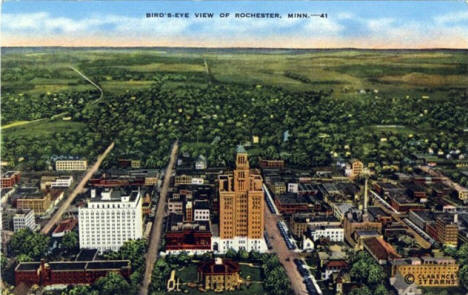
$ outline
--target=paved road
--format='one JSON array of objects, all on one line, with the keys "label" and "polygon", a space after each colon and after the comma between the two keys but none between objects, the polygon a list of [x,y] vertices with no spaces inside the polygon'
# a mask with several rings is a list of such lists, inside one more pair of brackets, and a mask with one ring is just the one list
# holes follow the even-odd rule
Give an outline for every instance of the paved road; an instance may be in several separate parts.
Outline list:
[{"label": "paved road", "polygon": [[177,156],[178,146],[178,142],[176,141],[173,146],[171,151],[170,160],[166,170],[164,180],[160,194],[159,200],[154,222],[152,227],[148,250],[147,251],[146,258],[145,271],[141,289],[139,293],[141,295],[147,295],[149,292],[149,286],[154,265],[158,257],[158,250],[159,248],[162,230],[162,225],[163,219],[165,215],[165,208],[166,198],[172,173]]},{"label": "paved road", "polygon": [[[295,258],[300,258],[300,256],[295,252],[288,249],[282,236],[277,226],[277,222],[282,219],[280,217],[272,214],[267,206],[265,206],[265,228],[267,229],[267,233],[270,239],[273,249],[272,251],[277,254],[278,257],[285,268],[289,278],[291,282],[292,289],[296,295],[308,294],[302,277],[298,271],[294,261]],[[289,261],[285,260],[289,257]]]},{"label": "paved road", "polygon": [[92,176],[98,169],[100,165],[107,155],[114,147],[114,142],[112,142],[102,154],[98,158],[94,165],[90,168],[88,170],[85,175],[80,182],[73,191],[62,204],[45,226],[42,228],[41,233],[45,234],[49,234],[52,229],[61,219],[63,214],[64,214],[75,198],[83,189],[89,180]]}]

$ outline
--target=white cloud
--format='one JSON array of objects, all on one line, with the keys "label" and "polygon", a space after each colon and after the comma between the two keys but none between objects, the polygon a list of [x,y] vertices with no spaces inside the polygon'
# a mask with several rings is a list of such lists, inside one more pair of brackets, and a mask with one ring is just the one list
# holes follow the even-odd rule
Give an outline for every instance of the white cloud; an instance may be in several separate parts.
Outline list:
[{"label": "white cloud", "polygon": [[[185,40],[217,40],[234,44],[238,41],[254,45],[257,39],[260,45],[262,41],[280,40],[293,43],[302,40],[305,45],[308,40],[316,40],[320,44],[327,45],[326,41],[332,40],[329,46],[358,47],[398,47],[415,48],[423,46],[434,47],[452,47],[468,46],[468,25],[459,21],[468,20],[468,12],[462,12],[440,16],[428,21],[412,21],[390,18],[365,18],[344,12],[328,18],[290,19],[284,15],[279,19],[241,19],[232,17],[228,19],[216,17],[212,19],[201,19],[192,17],[188,19],[132,17],[115,15],[92,15],[82,18],[55,17],[45,12],[24,14],[10,14],[6,13],[2,15],[2,33],[6,44],[15,43],[15,39],[25,39],[45,41],[54,37],[75,41],[87,37],[101,37],[111,41],[120,40],[165,40],[169,43],[176,39],[179,43]],[[346,24],[349,19],[353,19],[353,24],[360,34],[350,31]]]},{"label": "white cloud", "polygon": [[337,22],[332,20],[328,18],[312,18],[304,27],[306,31],[312,34],[329,35],[335,35],[341,32],[344,28],[344,27]]},{"label": "white cloud", "polygon": [[352,19],[354,18],[354,14],[347,12],[341,12],[336,15],[336,18],[340,20],[348,19]]},{"label": "white cloud", "polygon": [[440,15],[434,18],[435,22],[438,24],[447,24],[452,23],[465,21],[468,22],[468,11],[461,11],[457,12],[443,15]]},{"label": "white cloud", "polygon": [[[127,34],[139,36],[172,36],[193,31],[215,35],[238,34],[259,35],[272,33],[278,30],[297,28],[297,32],[301,31],[316,34],[336,34],[344,28],[336,22],[326,18],[295,19],[284,16],[279,19],[234,18],[224,19],[216,17],[212,19],[190,18],[158,18],[130,17],[114,15],[96,15],[80,19],[74,19],[63,17],[54,17],[45,12],[27,14],[4,14],[2,23],[3,27],[2,32],[9,34],[51,34],[56,35],[73,33],[78,36],[102,32],[108,35],[117,36],[123,34]],[[105,30],[100,26],[106,26]]]},{"label": "white cloud", "polygon": [[373,19],[365,20],[364,21],[368,29],[372,31],[386,31],[390,29],[394,24],[395,23],[395,19],[391,18],[381,18],[377,19]]}]

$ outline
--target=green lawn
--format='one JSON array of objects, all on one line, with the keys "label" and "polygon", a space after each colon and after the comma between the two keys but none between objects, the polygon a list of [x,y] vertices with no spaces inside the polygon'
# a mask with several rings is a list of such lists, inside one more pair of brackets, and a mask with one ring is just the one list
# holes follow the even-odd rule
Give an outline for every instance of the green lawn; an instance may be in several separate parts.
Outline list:
[{"label": "green lawn", "polygon": [[45,137],[50,136],[58,132],[69,131],[73,129],[78,129],[85,128],[86,124],[84,123],[68,121],[64,121],[59,119],[55,120],[45,119],[44,120],[34,121],[20,125],[12,126],[6,129],[2,128],[3,135],[8,135],[13,134],[18,137],[22,137],[39,136]]},{"label": "green lawn", "polygon": [[[245,286],[238,290],[234,291],[228,291],[221,293],[221,294],[232,295],[265,295],[269,294],[264,290],[262,283],[252,283],[249,287]],[[213,295],[220,294],[215,292],[211,291],[207,292],[202,292],[197,289],[190,288],[186,287],[183,287],[188,290],[188,293],[180,292],[171,294],[180,294],[201,295]]]},{"label": "green lawn", "polygon": [[101,85],[105,93],[109,92],[114,94],[127,92],[126,91],[128,90],[149,88],[153,82],[154,81],[102,81]]},{"label": "green lawn", "polygon": [[180,278],[182,282],[186,283],[187,282],[196,282],[197,280],[197,265],[195,264],[190,264],[182,269],[182,270],[177,271],[176,276]]},{"label": "green lawn", "polygon": [[262,269],[259,267],[251,267],[244,265],[240,265],[240,275],[243,279],[247,279],[248,276],[250,276],[250,280],[255,281],[262,281],[263,277],[262,273]]}]

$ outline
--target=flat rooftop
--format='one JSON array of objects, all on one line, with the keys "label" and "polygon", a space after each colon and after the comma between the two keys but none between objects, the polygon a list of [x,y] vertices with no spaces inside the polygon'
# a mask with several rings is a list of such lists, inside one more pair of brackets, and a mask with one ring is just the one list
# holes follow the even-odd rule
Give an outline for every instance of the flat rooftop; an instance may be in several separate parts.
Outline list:
[{"label": "flat rooftop", "polygon": [[284,193],[286,194],[281,194],[274,197],[277,198],[281,204],[309,204],[308,199],[307,199],[303,196],[301,196],[295,193]]},{"label": "flat rooftop", "polygon": [[[138,195],[138,191],[131,191],[130,193],[126,193],[125,191],[117,189],[118,190],[112,189],[110,190],[106,189],[100,193],[96,192],[96,197],[90,199],[91,202],[117,202],[121,201],[122,197],[126,197],[129,196],[129,202],[133,202],[137,199]],[[107,194],[111,194],[108,198],[102,194],[106,195]]]},{"label": "flat rooftop", "polygon": [[[128,260],[115,260],[113,261],[71,261],[49,262],[47,263],[52,271],[70,271],[103,270],[119,270],[123,268],[130,268],[132,263]],[[37,271],[42,263],[40,262],[24,262],[26,263],[21,263],[16,267],[15,271]]]},{"label": "flat rooftop", "polygon": [[18,173],[20,172],[18,171],[8,171],[4,173],[3,172],[2,178],[9,178],[13,176]]},{"label": "flat rooftop", "polygon": [[97,254],[97,249],[81,249],[75,260],[78,261],[93,261],[95,258]]},{"label": "flat rooftop", "polygon": [[44,198],[46,194],[43,192],[38,189],[40,188],[34,187],[21,187],[17,189],[16,188],[15,194],[14,192],[13,198],[20,199],[40,199]]}]

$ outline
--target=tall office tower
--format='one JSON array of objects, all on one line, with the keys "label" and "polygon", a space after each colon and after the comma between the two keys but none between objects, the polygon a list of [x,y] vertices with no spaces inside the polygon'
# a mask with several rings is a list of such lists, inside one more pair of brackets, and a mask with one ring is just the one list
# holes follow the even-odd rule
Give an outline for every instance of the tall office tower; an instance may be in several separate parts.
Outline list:
[{"label": "tall office tower", "polygon": [[244,249],[248,251],[254,250],[259,251],[266,251],[266,245],[263,237],[264,223],[264,205],[263,180],[258,170],[254,169],[250,169],[249,165],[247,152],[242,146],[238,146],[236,158],[236,168],[233,173],[219,176],[219,197],[220,207],[219,240],[218,251],[224,252],[231,248],[237,250]]}]

